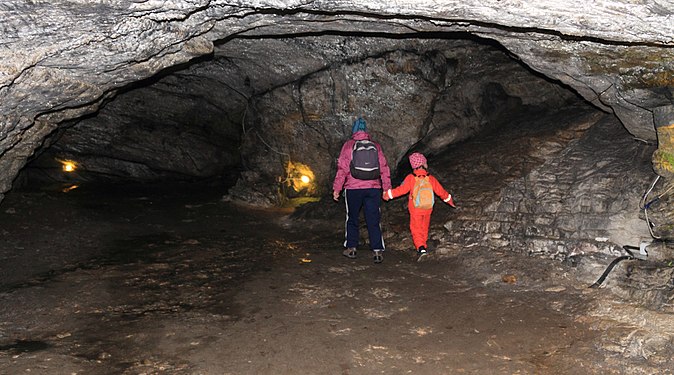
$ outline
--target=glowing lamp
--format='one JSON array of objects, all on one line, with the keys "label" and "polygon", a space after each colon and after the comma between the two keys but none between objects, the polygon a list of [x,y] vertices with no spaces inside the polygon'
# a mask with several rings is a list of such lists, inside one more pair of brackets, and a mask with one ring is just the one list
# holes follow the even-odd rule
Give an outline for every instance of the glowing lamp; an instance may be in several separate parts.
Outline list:
[{"label": "glowing lamp", "polygon": [[70,161],[63,161],[62,164],[63,167],[63,171],[68,172],[72,172],[76,170],[76,166],[74,162]]},{"label": "glowing lamp", "polygon": [[301,163],[288,161],[286,167],[286,171],[285,178],[281,180],[289,189],[288,193],[295,196],[309,196],[315,193],[316,188],[315,183],[315,175],[309,166]]}]

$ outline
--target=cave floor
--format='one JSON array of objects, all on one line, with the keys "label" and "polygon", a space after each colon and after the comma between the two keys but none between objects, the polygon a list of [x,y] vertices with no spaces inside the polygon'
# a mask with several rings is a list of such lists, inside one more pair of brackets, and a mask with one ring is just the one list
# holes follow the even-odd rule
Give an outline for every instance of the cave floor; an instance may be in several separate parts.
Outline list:
[{"label": "cave floor", "polygon": [[0,207],[2,274],[0,281],[0,374],[303,374],[592,374],[621,373],[607,362],[607,354],[596,347],[598,332],[583,311],[599,294],[571,281],[562,265],[473,246],[455,254],[433,254],[418,262],[411,251],[394,243],[397,235],[405,236],[407,217],[391,210],[385,220],[390,236],[383,264],[373,264],[369,251],[361,251],[354,261],[341,256],[343,214],[314,224],[288,220],[288,210],[249,210],[222,201],[219,189],[200,186],[142,187],[101,187],[57,188],[11,192]]}]

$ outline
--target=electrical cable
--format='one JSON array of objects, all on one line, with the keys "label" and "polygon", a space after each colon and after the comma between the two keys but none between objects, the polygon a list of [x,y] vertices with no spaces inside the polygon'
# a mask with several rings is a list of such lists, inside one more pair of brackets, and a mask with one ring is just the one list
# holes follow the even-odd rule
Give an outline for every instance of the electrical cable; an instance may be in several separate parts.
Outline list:
[{"label": "electrical cable", "polygon": [[650,233],[653,238],[658,239],[662,239],[655,235],[653,231],[653,224],[650,220],[648,216],[648,209],[650,205],[658,201],[664,194],[668,192],[671,188],[666,191],[654,199],[646,203],[646,200],[648,196],[654,188],[660,178],[659,174],[654,180],[649,188],[644,194],[642,198],[642,207],[644,211],[645,219]]},{"label": "electrical cable", "polygon": [[620,262],[628,259],[630,260],[635,259],[631,256],[627,255],[625,256],[621,256],[613,260],[609,265],[604,272],[596,282],[589,286],[589,288],[598,288],[604,281],[613,268]]},{"label": "electrical cable", "polygon": [[653,199],[646,203],[646,199],[653,189],[660,178],[659,174],[654,180],[650,187],[644,195],[642,199],[642,206],[649,231],[652,237],[659,240],[662,238],[655,235],[652,229],[654,225],[650,220],[648,216],[648,210],[652,204],[660,200],[664,196],[670,192],[674,188],[674,184],[668,188],[662,193],[657,196]]},{"label": "electrical cable", "polygon": [[[646,201],[660,178],[659,174],[653,181],[648,189],[644,194],[642,198],[641,205],[644,211],[645,217],[649,231],[652,237],[657,240],[662,241],[661,237],[655,235],[653,231],[654,224],[650,220],[648,216],[648,210],[652,204],[658,201],[664,196],[670,192],[674,187],[674,184],[668,188],[662,193],[657,196],[653,199],[647,202]],[[598,288],[605,280],[608,275],[618,263],[624,260],[629,260],[638,259],[630,249],[635,250],[642,250],[638,247],[628,245],[624,245],[623,248],[626,251],[628,255],[619,256],[609,264],[604,272],[595,283],[589,286],[589,288]]]},{"label": "electrical cable", "polygon": [[616,265],[620,262],[624,260],[631,260],[635,259],[634,254],[628,249],[638,249],[640,248],[628,245],[624,245],[623,248],[628,254],[628,255],[621,256],[613,260],[607,267],[603,274],[599,278],[596,282],[589,286],[589,288],[598,288],[605,280],[608,275]]}]

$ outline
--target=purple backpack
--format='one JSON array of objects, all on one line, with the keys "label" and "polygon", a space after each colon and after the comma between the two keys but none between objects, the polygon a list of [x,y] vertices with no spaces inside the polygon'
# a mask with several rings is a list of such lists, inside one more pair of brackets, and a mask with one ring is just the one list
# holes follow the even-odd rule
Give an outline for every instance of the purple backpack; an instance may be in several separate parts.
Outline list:
[{"label": "purple backpack", "polygon": [[366,140],[357,140],[354,144],[352,152],[352,160],[350,166],[350,171],[352,176],[357,179],[364,180],[374,180],[380,178],[379,160],[378,149],[372,141]]}]

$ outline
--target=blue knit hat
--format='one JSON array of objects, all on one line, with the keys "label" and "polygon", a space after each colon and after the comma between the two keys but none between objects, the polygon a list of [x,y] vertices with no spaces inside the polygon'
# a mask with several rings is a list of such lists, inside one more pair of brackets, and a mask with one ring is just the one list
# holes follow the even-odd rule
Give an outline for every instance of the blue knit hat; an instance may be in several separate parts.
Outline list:
[{"label": "blue knit hat", "polygon": [[361,117],[358,118],[358,119],[353,122],[353,124],[352,133],[356,133],[358,131],[366,131],[366,124],[365,120]]}]

